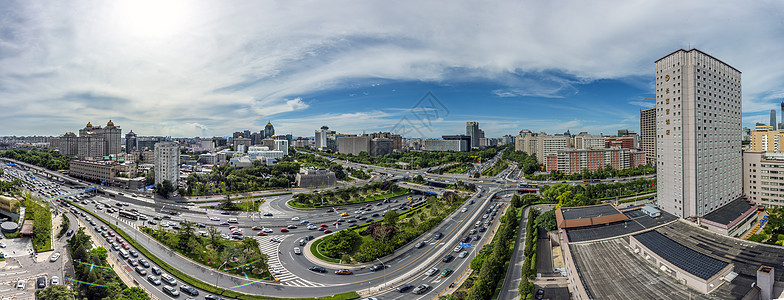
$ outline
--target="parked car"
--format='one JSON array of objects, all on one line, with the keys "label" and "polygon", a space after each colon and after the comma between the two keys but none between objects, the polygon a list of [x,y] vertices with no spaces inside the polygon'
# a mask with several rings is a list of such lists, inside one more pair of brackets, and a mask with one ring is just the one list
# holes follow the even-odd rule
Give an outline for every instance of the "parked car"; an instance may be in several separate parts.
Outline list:
[{"label": "parked car", "polygon": [[[57,252],[53,254],[50,258],[50,262],[54,262],[58,260],[57,259],[61,256],[61,253],[59,252]],[[2,246],[5,247],[5,245]]]},{"label": "parked car", "polygon": [[58,285],[59,283],[59,277],[57,276],[52,276],[50,280],[50,284],[53,285]]},{"label": "parked car", "polygon": [[39,289],[43,289],[46,288],[46,278],[44,277],[40,277],[37,279],[37,283],[36,287]]}]

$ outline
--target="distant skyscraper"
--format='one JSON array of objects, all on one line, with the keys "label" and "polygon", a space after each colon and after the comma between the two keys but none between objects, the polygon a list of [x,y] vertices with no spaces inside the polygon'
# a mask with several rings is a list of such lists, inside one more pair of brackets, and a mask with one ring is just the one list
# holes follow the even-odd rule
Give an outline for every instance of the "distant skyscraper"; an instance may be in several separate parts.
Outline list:
[{"label": "distant skyscraper", "polygon": [[471,137],[469,148],[479,148],[480,131],[478,122],[467,122],[466,129],[466,135]]},{"label": "distant skyscraper", "polygon": [[268,122],[265,127],[264,132],[264,139],[271,138],[275,135],[275,133],[274,126],[270,123],[272,122]]},{"label": "distant skyscraper", "polygon": [[773,109],[771,110],[770,111],[770,125],[774,131],[777,130],[776,113],[777,112]]},{"label": "distant skyscraper", "polygon": [[695,216],[702,217],[741,197],[742,193],[742,161],[740,145],[741,135],[741,72],[719,60],[697,49],[685,50],[681,49],[655,61],[657,132],[657,205],[663,210],[682,218]]},{"label": "distant skyscraper", "polygon": [[137,135],[131,130],[125,137],[125,151],[126,153],[130,153],[132,151],[136,150],[137,146],[136,148]]},{"label": "distant skyscraper", "polygon": [[178,187],[179,173],[179,145],[175,142],[165,142],[159,142],[155,144],[154,155],[154,163],[155,185],[161,183],[165,180],[169,180],[175,189]]},{"label": "distant skyscraper", "polygon": [[640,111],[641,137],[641,148],[645,155],[646,164],[651,165],[656,165],[656,108],[645,109]]}]

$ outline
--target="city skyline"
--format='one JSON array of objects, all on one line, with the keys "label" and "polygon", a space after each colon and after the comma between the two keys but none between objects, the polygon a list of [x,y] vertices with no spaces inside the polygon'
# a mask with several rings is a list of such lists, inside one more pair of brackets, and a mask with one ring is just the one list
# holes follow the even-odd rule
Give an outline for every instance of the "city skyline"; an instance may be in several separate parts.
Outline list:
[{"label": "city skyline", "polygon": [[489,138],[516,133],[523,128],[557,134],[564,131],[612,134],[619,129],[639,130],[639,110],[654,106],[654,102],[636,97],[654,97],[654,82],[650,65],[664,53],[692,47],[711,53],[744,71],[743,126],[753,128],[754,122],[768,123],[770,109],[777,109],[784,92],[784,72],[777,60],[769,60],[784,43],[776,11],[781,11],[782,3],[729,3],[707,14],[701,12],[705,3],[690,4],[674,12],[647,2],[627,5],[574,2],[565,9],[507,2],[477,10],[468,5],[456,5],[445,12],[438,4],[394,5],[376,3],[326,4],[316,2],[266,6],[263,2],[238,4],[166,2],[118,2],[104,3],[79,2],[65,4],[12,2],[0,9],[0,121],[0,135],[61,135],[91,122],[101,124],[111,120],[140,135],[223,137],[241,129],[261,130],[270,119],[280,132],[307,137],[324,124],[343,134],[391,130],[430,91],[450,110],[448,116],[431,120],[420,138],[462,133],[466,121],[478,121]]}]

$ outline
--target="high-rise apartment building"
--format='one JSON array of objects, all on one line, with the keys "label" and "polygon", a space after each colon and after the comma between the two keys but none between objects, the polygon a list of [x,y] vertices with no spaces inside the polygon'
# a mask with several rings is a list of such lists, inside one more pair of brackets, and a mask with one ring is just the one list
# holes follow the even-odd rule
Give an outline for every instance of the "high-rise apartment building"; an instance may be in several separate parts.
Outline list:
[{"label": "high-rise apartment building", "polygon": [[772,128],[772,130],[777,130],[776,112],[774,109],[771,109],[770,112],[770,125]]},{"label": "high-rise apartment building", "polygon": [[322,126],[320,129],[315,131],[315,143],[314,147],[317,149],[325,149],[329,148],[329,136],[334,134],[335,136],[336,132],[328,129],[330,128],[326,126]]},{"label": "high-rise apartment building", "polygon": [[479,148],[480,131],[478,122],[467,122],[466,127],[466,135],[471,137],[469,148]]},{"label": "high-rise apartment building", "polygon": [[537,140],[536,135],[531,131],[527,129],[522,129],[518,135],[515,139],[515,150],[524,152],[529,155],[535,154],[537,150]]},{"label": "high-rise apartment building", "polygon": [[137,136],[132,130],[127,134],[125,136],[125,152],[128,153],[137,149]]},{"label": "high-rise apartment building", "polygon": [[84,128],[79,130],[79,136],[77,137],[72,133],[68,133],[61,137],[59,150],[65,155],[75,155],[81,158],[99,157],[121,153],[122,149],[122,144],[121,129],[110,120],[105,127],[97,126],[93,126],[89,121]]},{"label": "high-rise apartment building", "polygon": [[780,130],[774,130],[772,126],[757,125],[754,130],[750,132],[751,136],[750,151],[763,152],[783,152],[784,148],[784,131]]},{"label": "high-rise apartment building", "polygon": [[554,135],[548,135],[541,133],[536,136],[536,144],[537,148],[535,152],[536,156],[538,162],[544,164],[545,162],[545,157],[560,150],[564,150],[570,147],[571,136],[558,134]]},{"label": "high-rise apartment building", "polygon": [[604,148],[605,146],[605,137],[601,135],[579,134],[574,137],[574,148],[579,149]]},{"label": "high-rise apartment building", "polygon": [[165,180],[169,180],[175,189],[178,187],[179,177],[179,146],[177,142],[159,142],[155,145],[154,154],[154,163],[155,185],[161,183]]},{"label": "high-rise apartment building", "polygon": [[656,95],[657,191],[658,205],[661,209],[682,218],[696,216],[701,217],[719,209],[742,196],[741,127],[741,72],[725,63],[697,49],[685,50],[681,49],[655,61]]},{"label": "high-rise apartment building", "polygon": [[641,138],[641,149],[645,154],[645,160],[647,165],[656,165],[656,108],[649,108],[651,109],[640,110]]}]

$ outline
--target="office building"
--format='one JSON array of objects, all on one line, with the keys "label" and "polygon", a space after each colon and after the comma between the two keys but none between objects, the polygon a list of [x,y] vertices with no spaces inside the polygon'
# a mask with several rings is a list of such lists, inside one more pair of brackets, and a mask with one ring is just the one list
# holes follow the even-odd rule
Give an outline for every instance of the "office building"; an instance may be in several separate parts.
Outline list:
[{"label": "office building", "polygon": [[420,150],[426,151],[443,152],[455,152],[470,151],[469,145],[469,141],[459,139],[447,140],[426,139],[421,141]]},{"label": "office building", "polygon": [[461,150],[462,149],[470,150],[471,141],[471,137],[467,135],[443,135],[442,138],[444,140],[456,140],[463,141],[465,142],[465,146],[461,146]]},{"label": "office building", "polygon": [[770,112],[770,125],[774,131],[777,130],[776,113],[777,112],[773,109],[771,109]]},{"label": "office building", "polygon": [[364,152],[370,155],[370,145],[371,139],[367,136],[348,135],[339,137],[337,141],[338,145],[338,152],[342,154],[351,154],[357,156],[360,152]]},{"label": "office building", "polygon": [[615,147],[613,148],[583,149],[569,149],[561,150],[548,154],[545,159],[545,163],[546,171],[558,171],[566,174],[577,173],[581,172],[586,169],[590,171],[597,171],[603,169],[609,164],[613,169],[620,170],[636,167],[645,164],[644,152],[636,150]]},{"label": "office building", "polygon": [[567,135],[555,134],[557,135],[548,135],[544,133],[541,133],[536,136],[536,157],[538,162],[544,164],[545,162],[545,157],[558,151],[567,149],[569,146],[571,137]]},{"label": "office building", "polygon": [[272,122],[268,122],[265,127],[263,133],[263,139],[272,138],[275,134],[274,126],[270,123]]},{"label": "office building", "polygon": [[524,152],[529,155],[534,155],[537,150],[537,139],[536,134],[531,131],[527,129],[522,129],[518,135],[515,139],[515,150]]},{"label": "office building", "polygon": [[295,184],[299,187],[318,187],[331,186],[337,184],[337,180],[334,172],[329,171],[324,168],[301,168],[299,172],[295,178]]},{"label": "office building", "polygon": [[370,141],[370,150],[369,154],[374,157],[388,154],[392,153],[393,149],[393,140],[386,138],[372,138]]},{"label": "office building", "polygon": [[214,144],[214,147],[217,148],[224,147],[228,145],[227,139],[223,137],[213,137],[212,140]]},{"label": "office building", "polygon": [[[332,149],[337,149],[335,148],[331,148],[328,140],[330,136],[335,136],[336,132],[328,129],[330,128],[326,126],[322,126],[320,129],[315,131],[314,146],[317,149],[321,150]],[[334,146],[337,146],[336,142]]]},{"label": "office building", "polygon": [[137,140],[137,136],[132,130],[127,134],[125,136],[125,153],[131,153],[131,151],[135,151],[137,148],[137,143],[136,145]]},{"label": "office building", "polygon": [[[233,141],[233,149],[238,152],[243,153],[252,145],[251,140],[247,138],[240,137],[238,138],[234,138]],[[239,149],[242,148],[242,151]]]},{"label": "office building", "polygon": [[478,122],[467,122],[466,125],[466,135],[471,137],[470,143],[469,145],[469,149],[478,148],[479,148],[480,131]]},{"label": "office building", "polygon": [[379,138],[389,139],[393,142],[392,149],[394,150],[398,150],[403,148],[403,140],[402,136],[388,132],[378,132],[374,133],[370,133],[369,136],[374,139]]},{"label": "office building", "polygon": [[[657,132],[657,204],[659,208],[681,218],[699,217],[703,226],[726,226],[730,224],[720,224],[712,213],[742,197],[742,168],[740,143],[741,137],[741,71],[697,49],[685,50],[681,49],[655,61]],[[737,215],[738,211],[726,211],[724,215]],[[730,235],[734,229],[729,228]]]},{"label": "office building", "polygon": [[784,142],[784,130],[774,130],[772,126],[762,125],[757,125],[753,131],[751,131],[751,137],[750,150],[757,152],[782,152],[783,147],[782,142]]},{"label": "office building", "polygon": [[784,153],[777,153],[758,151],[743,151],[743,189],[744,193],[748,199],[762,206],[770,208],[780,207],[784,207],[784,171]]},{"label": "office building", "polygon": [[641,138],[641,148],[645,155],[645,160],[648,165],[656,165],[656,108],[649,108],[651,109],[640,110]]},{"label": "office building", "polygon": [[605,137],[604,146],[605,148],[618,147],[626,149],[638,149],[639,141],[638,136],[635,134],[631,135],[628,135],[616,137]]},{"label": "office building", "polygon": [[574,148],[577,149],[605,148],[605,137],[601,135],[591,135],[586,133],[582,133],[574,136]]},{"label": "office building", "polygon": [[274,140],[274,149],[283,153],[283,155],[288,155],[289,153],[289,141],[285,139],[281,140]]},{"label": "office building", "polygon": [[154,165],[155,183],[156,185],[166,180],[170,181],[175,189],[178,187],[179,181],[179,145],[174,142],[160,142],[156,144],[154,152]]}]

